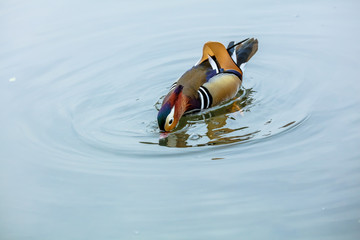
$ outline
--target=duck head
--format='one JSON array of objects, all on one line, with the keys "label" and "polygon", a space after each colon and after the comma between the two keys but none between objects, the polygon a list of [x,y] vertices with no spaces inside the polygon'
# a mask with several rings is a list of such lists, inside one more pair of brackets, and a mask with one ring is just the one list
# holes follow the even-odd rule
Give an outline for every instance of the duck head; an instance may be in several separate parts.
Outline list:
[{"label": "duck head", "polygon": [[183,87],[182,85],[178,85],[173,91],[166,96],[160,109],[157,117],[160,130],[168,132],[174,129],[177,125],[180,119],[186,110],[187,102],[187,97],[183,94],[182,89],[183,91]]}]

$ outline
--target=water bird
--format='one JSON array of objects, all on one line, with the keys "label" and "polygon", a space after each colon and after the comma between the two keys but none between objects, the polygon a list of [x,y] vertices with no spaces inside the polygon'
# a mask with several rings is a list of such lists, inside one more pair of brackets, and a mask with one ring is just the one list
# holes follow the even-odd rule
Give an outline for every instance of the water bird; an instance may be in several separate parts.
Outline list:
[{"label": "water bird", "polygon": [[243,75],[243,67],[257,51],[258,47],[258,40],[253,38],[249,38],[237,43],[233,41],[229,43],[227,49],[221,42],[208,42],[204,44],[202,56],[198,62],[181,76],[178,81],[172,84],[168,93],[163,100],[162,105],[158,113],[157,118],[159,127],[162,132],[170,132],[177,126],[180,119],[183,115],[209,108],[220,104],[234,97],[239,90],[242,83]]}]

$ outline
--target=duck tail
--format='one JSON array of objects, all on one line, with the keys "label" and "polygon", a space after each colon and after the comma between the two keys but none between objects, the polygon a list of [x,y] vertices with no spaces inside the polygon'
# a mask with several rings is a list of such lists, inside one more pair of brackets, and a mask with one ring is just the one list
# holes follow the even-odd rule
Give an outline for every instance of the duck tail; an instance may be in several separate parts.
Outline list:
[{"label": "duck tail", "polygon": [[230,55],[236,63],[239,66],[244,63],[248,62],[255,53],[257,52],[258,48],[258,40],[253,38],[248,38],[236,44],[235,45],[233,41],[229,43],[229,44],[227,49]]}]

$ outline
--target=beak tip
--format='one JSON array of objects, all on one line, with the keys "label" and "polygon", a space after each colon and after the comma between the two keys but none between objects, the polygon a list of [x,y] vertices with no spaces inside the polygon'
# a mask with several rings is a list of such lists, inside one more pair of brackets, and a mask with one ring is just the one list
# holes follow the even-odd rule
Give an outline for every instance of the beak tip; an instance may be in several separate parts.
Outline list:
[{"label": "beak tip", "polygon": [[160,137],[160,139],[164,139],[168,137],[169,133],[170,132],[161,132],[160,135],[159,139]]}]

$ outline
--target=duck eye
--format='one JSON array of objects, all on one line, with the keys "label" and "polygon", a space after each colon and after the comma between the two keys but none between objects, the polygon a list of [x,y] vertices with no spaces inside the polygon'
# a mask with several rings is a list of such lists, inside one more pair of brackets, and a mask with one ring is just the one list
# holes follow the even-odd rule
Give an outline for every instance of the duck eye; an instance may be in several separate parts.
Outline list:
[{"label": "duck eye", "polygon": [[169,121],[169,125],[171,125],[173,123],[173,119],[171,118]]}]

